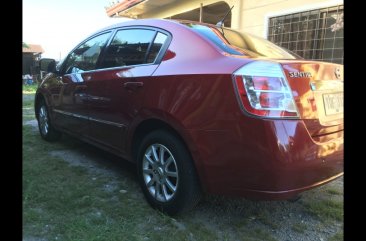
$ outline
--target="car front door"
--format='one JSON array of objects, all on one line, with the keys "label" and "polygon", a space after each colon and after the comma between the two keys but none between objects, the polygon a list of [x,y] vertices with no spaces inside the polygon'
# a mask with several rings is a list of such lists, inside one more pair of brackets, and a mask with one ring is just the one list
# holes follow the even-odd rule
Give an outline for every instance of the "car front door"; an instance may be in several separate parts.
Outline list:
[{"label": "car front door", "polygon": [[61,73],[61,86],[60,103],[54,110],[56,121],[60,127],[73,133],[79,135],[88,135],[89,131],[88,112],[88,108],[89,98],[87,92],[87,82],[91,79],[98,62],[99,57],[107,42],[112,32],[106,32],[90,38],[81,44],[69,54],[60,71]]}]

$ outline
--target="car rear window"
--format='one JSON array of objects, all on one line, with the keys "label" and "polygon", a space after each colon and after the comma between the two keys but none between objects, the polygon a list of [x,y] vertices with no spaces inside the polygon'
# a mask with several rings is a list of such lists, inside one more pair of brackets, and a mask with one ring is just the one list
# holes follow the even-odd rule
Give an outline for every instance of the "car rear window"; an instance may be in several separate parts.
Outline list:
[{"label": "car rear window", "polygon": [[148,48],[154,37],[156,32],[154,30],[142,29],[122,29],[117,32],[112,41],[109,47],[108,47],[101,65],[103,68],[118,67],[124,66],[137,65],[145,63],[145,58]]},{"label": "car rear window", "polygon": [[246,56],[257,57],[265,57],[279,59],[296,59],[301,58],[290,51],[276,45],[269,41],[255,36],[250,34],[241,32],[226,28],[210,27],[208,26],[190,23],[182,23],[190,28],[195,32],[209,40],[222,50],[229,54]]},{"label": "car rear window", "polygon": [[168,36],[160,32],[158,32],[152,45],[151,44],[150,52],[147,59],[147,63],[153,63],[156,59],[159,53],[162,48],[162,47],[166,41],[168,37]]}]

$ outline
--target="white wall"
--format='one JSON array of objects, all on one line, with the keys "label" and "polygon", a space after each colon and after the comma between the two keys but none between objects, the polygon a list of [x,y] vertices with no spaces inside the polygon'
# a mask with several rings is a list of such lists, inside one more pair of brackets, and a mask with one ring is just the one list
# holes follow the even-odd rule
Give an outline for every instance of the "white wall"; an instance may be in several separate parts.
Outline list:
[{"label": "white wall", "polygon": [[231,2],[237,2],[234,4],[240,7],[235,6],[234,9],[232,19],[232,28],[239,29],[243,31],[267,38],[268,24],[268,19],[271,17],[283,15],[287,14],[333,6],[343,4],[343,0],[239,0]]},{"label": "white wall", "polygon": [[[232,20],[231,27],[237,29],[263,37],[267,38],[268,24],[268,19],[271,17],[315,9],[323,8],[343,4],[343,0],[224,0],[230,7],[234,5],[232,12]],[[219,0],[183,0],[178,2],[172,7],[171,5],[163,6],[156,11],[150,12],[139,17],[142,18],[164,18],[199,8],[201,3],[205,6],[221,1]]]}]

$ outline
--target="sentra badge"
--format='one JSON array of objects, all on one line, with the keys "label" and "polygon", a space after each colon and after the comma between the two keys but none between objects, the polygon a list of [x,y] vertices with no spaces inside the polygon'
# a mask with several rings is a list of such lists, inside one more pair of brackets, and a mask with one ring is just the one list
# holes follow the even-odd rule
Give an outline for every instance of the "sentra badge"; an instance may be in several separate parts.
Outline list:
[{"label": "sentra badge", "polygon": [[293,78],[303,78],[303,77],[307,78],[312,77],[311,73],[309,72],[289,72],[289,76]]}]

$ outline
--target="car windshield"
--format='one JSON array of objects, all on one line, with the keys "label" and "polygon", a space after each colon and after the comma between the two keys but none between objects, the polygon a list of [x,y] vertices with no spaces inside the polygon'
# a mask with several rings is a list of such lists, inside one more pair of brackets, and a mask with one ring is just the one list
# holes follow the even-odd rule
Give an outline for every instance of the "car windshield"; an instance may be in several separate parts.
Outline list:
[{"label": "car windshield", "polygon": [[231,29],[225,28],[220,29],[220,28],[191,23],[183,23],[194,31],[208,39],[222,50],[229,54],[236,55],[255,57],[264,57],[278,59],[297,59],[302,58],[295,54],[290,51],[280,47],[265,39],[246,33],[239,32]]}]

